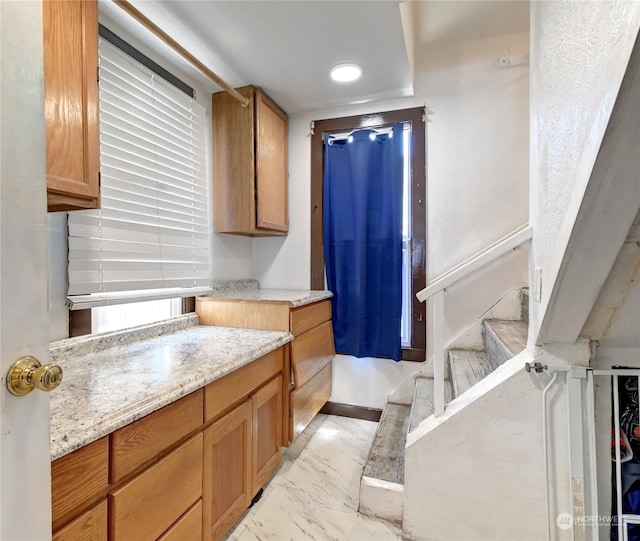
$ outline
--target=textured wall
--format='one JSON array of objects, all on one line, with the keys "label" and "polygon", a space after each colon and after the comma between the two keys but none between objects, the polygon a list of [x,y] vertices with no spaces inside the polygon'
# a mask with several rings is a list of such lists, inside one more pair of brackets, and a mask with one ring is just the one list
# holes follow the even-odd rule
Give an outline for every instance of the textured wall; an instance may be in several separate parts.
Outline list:
[{"label": "textured wall", "polygon": [[551,292],[601,143],[640,23],[640,3],[631,1],[618,2],[532,2],[531,22],[531,104],[530,179],[531,221],[534,228],[534,254],[531,265],[542,268],[542,303],[533,302],[530,335],[536,337],[548,305]]}]

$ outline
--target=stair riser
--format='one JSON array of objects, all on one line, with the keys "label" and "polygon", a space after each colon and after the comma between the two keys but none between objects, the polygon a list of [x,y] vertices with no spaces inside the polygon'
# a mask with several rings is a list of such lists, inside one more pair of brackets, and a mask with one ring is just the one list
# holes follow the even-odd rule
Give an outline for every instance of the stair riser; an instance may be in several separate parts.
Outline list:
[{"label": "stair riser", "polygon": [[364,477],[361,479],[359,503],[359,512],[365,515],[380,518],[400,525],[402,522],[404,506],[404,486],[399,484],[381,482],[375,479]]},{"label": "stair riser", "polygon": [[483,324],[485,349],[489,362],[494,369],[501,365],[513,356],[511,352],[504,344],[501,340],[493,331],[490,326]]},{"label": "stair riser", "polygon": [[529,294],[523,291],[521,294],[522,303],[521,301],[521,320],[528,324],[529,322]]}]

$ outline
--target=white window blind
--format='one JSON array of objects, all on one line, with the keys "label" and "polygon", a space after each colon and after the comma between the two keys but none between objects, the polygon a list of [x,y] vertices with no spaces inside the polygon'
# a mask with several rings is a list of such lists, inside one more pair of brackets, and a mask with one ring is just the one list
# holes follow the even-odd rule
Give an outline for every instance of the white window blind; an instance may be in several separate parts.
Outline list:
[{"label": "white window blind", "polygon": [[205,176],[205,110],[193,99],[106,41],[100,39],[100,117],[101,209],[69,213],[68,225],[69,239],[68,269],[69,279],[69,304],[73,306],[83,295],[87,304],[95,305],[94,297],[108,298],[112,292],[122,302],[124,292],[131,292],[131,299],[144,294],[138,290],[166,290],[170,288],[192,288],[196,291],[209,284],[209,200]]}]

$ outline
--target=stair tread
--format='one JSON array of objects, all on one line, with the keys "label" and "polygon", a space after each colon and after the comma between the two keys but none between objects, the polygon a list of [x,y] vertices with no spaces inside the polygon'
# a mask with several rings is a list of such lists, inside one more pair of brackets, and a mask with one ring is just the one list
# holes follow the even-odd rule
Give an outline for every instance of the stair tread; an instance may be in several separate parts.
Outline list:
[{"label": "stair tread", "polygon": [[503,320],[497,319],[485,320],[492,328],[512,354],[513,357],[526,348],[527,341],[528,327],[526,323],[522,321]]},{"label": "stair tread", "polygon": [[404,484],[404,459],[406,439],[411,407],[407,405],[387,403],[382,414],[364,469],[363,476],[400,484]]},{"label": "stair tread", "polygon": [[454,349],[449,351],[449,359],[452,378],[453,392],[455,397],[459,396],[493,371],[493,368],[489,362],[487,355],[484,351],[470,350],[458,350]]},{"label": "stair tread", "polygon": [[[430,416],[434,413],[434,378],[430,377],[417,377],[415,383],[414,394],[411,409],[409,427],[408,432],[412,432],[422,421]],[[449,402],[452,398],[451,387],[449,382],[445,381],[445,404]]]}]

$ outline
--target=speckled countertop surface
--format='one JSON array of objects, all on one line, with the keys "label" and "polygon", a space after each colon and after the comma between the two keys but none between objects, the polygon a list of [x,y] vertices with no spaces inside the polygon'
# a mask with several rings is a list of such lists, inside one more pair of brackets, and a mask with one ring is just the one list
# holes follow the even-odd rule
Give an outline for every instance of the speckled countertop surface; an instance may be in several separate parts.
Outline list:
[{"label": "speckled countertop surface", "polygon": [[265,302],[276,302],[287,303],[294,307],[299,307],[332,297],[333,295],[330,291],[312,290],[278,289],[248,289],[244,290],[235,290],[215,292],[203,298],[210,298],[240,301]]},{"label": "speckled countertop surface", "polygon": [[60,387],[51,394],[51,461],[96,440],[192,392],[289,342],[294,337],[288,332],[197,326],[197,316],[184,316],[159,330],[156,324],[125,332],[111,333],[98,338],[65,340],[51,345],[51,357],[61,365],[64,371],[64,378]]}]

